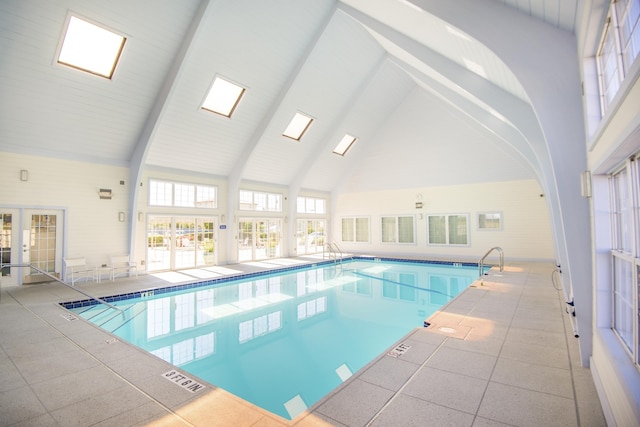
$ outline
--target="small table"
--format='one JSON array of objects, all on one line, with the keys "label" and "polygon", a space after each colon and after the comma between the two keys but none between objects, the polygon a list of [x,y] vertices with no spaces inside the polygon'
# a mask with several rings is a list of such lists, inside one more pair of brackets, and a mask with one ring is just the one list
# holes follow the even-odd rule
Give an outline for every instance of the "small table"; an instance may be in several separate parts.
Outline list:
[{"label": "small table", "polygon": [[96,270],[97,282],[98,283],[100,283],[103,275],[105,273],[107,273],[107,277],[112,281],[114,281],[113,274],[113,268],[110,266],[102,265],[104,266],[98,266]]}]

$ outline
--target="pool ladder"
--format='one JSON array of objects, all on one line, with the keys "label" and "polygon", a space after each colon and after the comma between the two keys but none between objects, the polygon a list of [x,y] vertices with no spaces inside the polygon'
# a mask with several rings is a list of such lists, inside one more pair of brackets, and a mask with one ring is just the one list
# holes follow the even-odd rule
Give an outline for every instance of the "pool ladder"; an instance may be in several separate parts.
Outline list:
[{"label": "pool ladder", "polygon": [[334,263],[336,263],[337,265],[338,259],[338,252],[340,255],[340,263],[341,265],[344,257],[343,253],[337,244],[333,243],[326,243],[323,247],[323,260],[325,257],[325,248],[328,253],[329,260],[333,257]]},{"label": "pool ladder", "polygon": [[479,272],[479,277],[482,277],[484,274],[484,262],[487,257],[494,251],[497,251],[499,254],[499,266],[500,272],[504,272],[504,257],[502,248],[497,246],[488,250],[485,254],[480,260],[478,264]]}]

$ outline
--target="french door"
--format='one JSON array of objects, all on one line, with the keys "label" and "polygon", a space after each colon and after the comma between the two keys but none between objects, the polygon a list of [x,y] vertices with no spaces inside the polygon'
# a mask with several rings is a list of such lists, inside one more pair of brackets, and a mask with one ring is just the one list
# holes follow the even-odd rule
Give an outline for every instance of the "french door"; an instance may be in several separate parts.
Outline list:
[{"label": "french door", "polygon": [[[0,209],[0,256],[2,264],[30,264],[45,272],[59,276],[62,269],[63,211],[59,210],[27,209]],[[0,282],[5,286],[13,286],[22,284],[35,283],[49,279],[38,271],[27,268],[8,267],[1,270]]]},{"label": "french door", "polygon": [[238,226],[238,259],[240,262],[282,257],[282,219],[266,219],[240,218]]},{"label": "french door", "polygon": [[215,251],[215,236],[216,218],[209,217],[182,216],[178,217],[166,216],[152,216],[148,217],[147,228],[147,271],[174,270],[214,265],[216,264]]},{"label": "french door", "polygon": [[296,245],[297,255],[312,254],[322,252],[325,244],[326,220],[322,219],[299,219],[297,222],[297,226]]}]

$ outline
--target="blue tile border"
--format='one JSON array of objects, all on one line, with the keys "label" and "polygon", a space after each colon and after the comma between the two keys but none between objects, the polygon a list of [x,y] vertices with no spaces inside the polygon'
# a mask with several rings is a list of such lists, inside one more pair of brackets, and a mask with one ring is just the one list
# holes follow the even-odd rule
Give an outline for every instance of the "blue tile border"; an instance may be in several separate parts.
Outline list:
[{"label": "blue tile border", "polygon": [[[237,274],[220,278],[171,286],[162,288],[152,288],[123,294],[119,294],[100,298],[108,303],[143,297],[150,294],[154,296],[176,291],[196,288],[214,285],[257,277],[297,270],[308,269],[334,264],[335,262],[331,260],[324,260],[322,261],[279,268],[257,272]],[[343,258],[343,261],[396,262],[423,264],[430,264],[445,265],[463,267],[478,267],[478,263],[429,260],[411,259],[383,257],[369,256],[351,256]],[[92,306],[100,303],[93,299],[84,299],[67,302],[60,302],[59,305],[67,309],[72,309]]]}]

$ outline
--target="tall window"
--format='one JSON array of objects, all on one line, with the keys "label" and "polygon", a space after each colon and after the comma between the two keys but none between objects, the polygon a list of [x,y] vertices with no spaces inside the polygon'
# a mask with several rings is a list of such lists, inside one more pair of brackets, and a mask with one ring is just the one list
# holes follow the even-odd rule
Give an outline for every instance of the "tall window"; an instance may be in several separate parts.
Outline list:
[{"label": "tall window", "polygon": [[414,216],[390,216],[381,218],[381,229],[382,235],[380,240],[384,243],[415,243],[414,226]]},{"label": "tall window", "polygon": [[279,212],[283,212],[282,199],[282,194],[261,192],[246,190],[239,190],[239,209],[247,211],[258,211]]},{"label": "tall window", "polygon": [[342,242],[369,242],[369,217],[346,217],[341,220],[342,230]]},{"label": "tall window", "polygon": [[184,183],[156,180],[152,178],[149,182],[149,206],[183,207],[208,208],[217,208],[217,187],[188,183]]},{"label": "tall window", "polygon": [[450,215],[428,215],[428,244],[433,245],[469,245],[469,214],[452,214]]},{"label": "tall window", "polygon": [[613,271],[612,297],[613,305],[612,328],[632,358],[635,364],[639,364],[640,352],[640,318],[637,314],[639,308],[635,305],[640,303],[639,299],[640,247],[640,212],[635,208],[640,200],[640,175],[637,165],[637,160],[629,160],[623,168],[610,176],[612,237],[611,248]]},{"label": "tall window", "polygon": [[640,14],[640,0],[617,0],[611,2],[603,30],[601,42],[597,54],[597,61],[599,86],[601,101],[601,112],[603,116],[618,91],[621,83],[628,74],[640,50],[640,32],[638,25]]}]

